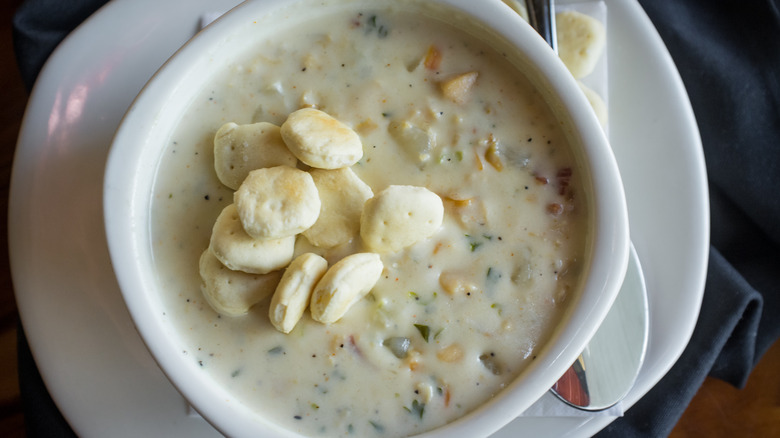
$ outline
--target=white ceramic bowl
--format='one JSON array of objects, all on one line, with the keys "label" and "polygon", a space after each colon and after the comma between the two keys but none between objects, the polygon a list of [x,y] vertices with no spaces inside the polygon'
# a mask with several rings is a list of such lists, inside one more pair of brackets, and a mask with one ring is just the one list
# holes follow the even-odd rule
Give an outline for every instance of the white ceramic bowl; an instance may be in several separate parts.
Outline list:
[{"label": "white ceramic bowl", "polygon": [[[181,335],[162,310],[160,285],[156,281],[150,230],[150,209],[153,184],[163,149],[194,93],[223,65],[242,50],[244,45],[286,23],[285,19],[264,22],[263,17],[290,4],[288,0],[254,0],[242,4],[205,29],[173,56],[149,82],[128,111],[116,135],[107,164],[104,192],[105,221],[111,258],[126,303],[141,336],[161,368],[176,387],[198,412],[219,430],[229,436],[296,436],[241,403],[181,354]],[[594,213],[589,249],[590,263],[583,291],[533,363],[508,387],[479,409],[425,436],[469,437],[487,436],[505,425],[545,393],[578,356],[605,316],[619,289],[627,266],[629,244],[626,205],[621,181],[614,157],[596,118],[580,90],[561,62],[530,27],[498,0],[438,0],[456,16],[475,24],[472,30],[504,43],[502,49],[518,59],[570,135],[570,139],[589,172]],[[321,1],[320,9],[339,1]],[[257,22],[266,24],[258,30]]]}]

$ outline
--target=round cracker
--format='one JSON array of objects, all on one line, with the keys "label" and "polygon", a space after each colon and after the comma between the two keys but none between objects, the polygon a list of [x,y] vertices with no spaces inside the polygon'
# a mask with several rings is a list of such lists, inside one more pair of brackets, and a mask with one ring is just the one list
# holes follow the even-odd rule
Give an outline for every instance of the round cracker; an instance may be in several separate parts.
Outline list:
[{"label": "round cracker", "polygon": [[199,271],[201,279],[201,289],[206,300],[215,311],[225,316],[237,316],[247,313],[252,306],[261,301],[272,293],[279,282],[281,271],[263,275],[252,274],[231,270],[222,264],[208,248],[202,254],[199,261]]},{"label": "round cracker", "polygon": [[608,111],[606,103],[598,93],[579,81],[577,81],[580,88],[581,88],[592,107],[602,127],[606,129],[608,122]]},{"label": "round cracker", "polygon": [[286,269],[273,295],[269,308],[269,319],[276,329],[284,333],[290,333],[302,316],[309,303],[311,295],[315,286],[328,269],[328,262],[321,256],[311,253],[305,253],[295,258]]},{"label": "round cracker", "polygon": [[294,167],[298,160],[288,149],[281,136],[279,127],[270,123],[262,122],[244,125],[228,122],[219,129],[214,138],[214,163],[217,176],[224,185],[234,190],[238,188],[250,171],[261,168],[283,165]]},{"label": "round cracker", "polygon": [[336,169],[350,166],[358,162],[363,155],[362,144],[358,134],[346,125],[323,111],[312,108],[303,108],[290,114],[281,127],[281,135],[289,150],[302,162],[312,167],[324,169]]},{"label": "round cracker", "polygon": [[210,242],[210,247],[215,256],[229,269],[255,274],[265,274],[282,268],[288,265],[292,259],[295,245],[295,236],[290,236],[279,239],[255,239],[246,233],[241,223],[235,204],[230,204],[219,215],[213,227]]},{"label": "round cracker", "polygon": [[317,188],[322,205],[319,217],[313,226],[302,233],[313,245],[323,248],[331,248],[348,242],[359,235],[360,225],[360,218],[365,202],[373,196],[371,188],[364,182],[349,168],[344,168],[335,170],[313,169],[310,173]]},{"label": "round cracker", "polygon": [[309,173],[287,166],[270,167],[251,171],[234,195],[234,201],[245,232],[256,239],[278,239],[298,234],[312,226],[320,215],[321,203],[317,189]]},{"label": "round cracker", "polygon": [[574,11],[565,11],[556,14],[556,35],[558,46],[558,55],[575,78],[582,78],[590,74],[594,69],[604,50],[606,42],[606,31],[602,23],[593,17]]},{"label": "round cracker", "polygon": [[423,187],[391,185],[366,202],[361,217],[361,227],[360,232],[363,242],[370,250],[380,253],[389,253],[398,251],[430,236],[436,232],[442,224],[444,211],[441,197]]},{"label": "round cracker", "polygon": [[317,284],[311,297],[310,310],[313,319],[322,323],[329,324],[338,321],[349,309],[353,305],[368,293],[374,286],[381,275],[383,268],[383,264],[378,254],[370,253],[358,253],[347,256],[331,266]]}]

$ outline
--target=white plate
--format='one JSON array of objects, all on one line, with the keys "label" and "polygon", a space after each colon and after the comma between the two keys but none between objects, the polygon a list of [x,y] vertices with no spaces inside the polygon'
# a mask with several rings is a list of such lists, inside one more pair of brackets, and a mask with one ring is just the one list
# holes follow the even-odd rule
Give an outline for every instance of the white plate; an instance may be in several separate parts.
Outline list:
[{"label": "white plate", "polygon": [[[137,92],[160,65],[197,30],[202,13],[227,9],[238,0],[113,0],[70,35],[52,55],[40,75],[30,99],[17,146],[9,202],[9,244],[17,304],[33,355],[51,396],[79,436],[214,436],[218,433],[201,418],[189,415],[186,403],[160,371],[138,336],[124,305],[110,265],[102,221],[102,179],[108,147],[119,120]],[[630,0],[607,0],[609,20],[610,136],[625,181],[633,240],[645,271],[650,309],[650,339],[643,369],[625,404],[629,407],[658,382],[679,357],[691,335],[700,309],[707,263],[709,226],[707,190],[702,148],[692,111],[678,74],[662,42],[637,2]],[[495,436],[590,435],[607,425],[614,417],[584,418],[522,418],[514,421]]]}]

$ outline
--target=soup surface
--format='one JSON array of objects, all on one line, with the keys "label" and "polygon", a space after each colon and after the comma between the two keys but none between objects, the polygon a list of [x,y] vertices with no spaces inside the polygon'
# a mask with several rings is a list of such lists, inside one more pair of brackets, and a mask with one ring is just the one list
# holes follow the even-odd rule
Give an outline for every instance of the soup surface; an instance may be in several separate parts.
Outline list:
[{"label": "soup surface", "polygon": [[[445,23],[418,13],[354,6],[328,19],[313,20],[251,47],[244,57],[229,65],[193,101],[163,154],[153,200],[154,253],[169,318],[178,326],[186,346],[182,353],[247,405],[294,431],[313,436],[403,436],[419,433],[454,420],[473,410],[511,382],[533,359],[561,317],[567,298],[579,285],[588,215],[582,177],[556,119],[522,73],[491,47]],[[423,186],[440,196],[445,206],[444,224],[433,236],[399,252],[382,255],[384,270],[376,286],[338,322],[327,325],[313,321],[307,312],[289,335],[278,332],[268,320],[269,296],[241,317],[219,316],[201,294],[197,260],[209,244],[212,225],[222,209],[233,201],[233,191],[220,183],[214,171],[213,140],[216,131],[227,121],[242,124],[264,121],[280,125],[292,111],[308,106],[319,108],[356,130],[362,140],[364,156],[352,169],[376,194],[391,184]],[[316,248],[299,235],[295,253],[316,252],[332,264],[349,254],[364,251],[359,234],[351,242],[331,249]],[[442,84],[467,73],[477,80],[453,95]]]}]

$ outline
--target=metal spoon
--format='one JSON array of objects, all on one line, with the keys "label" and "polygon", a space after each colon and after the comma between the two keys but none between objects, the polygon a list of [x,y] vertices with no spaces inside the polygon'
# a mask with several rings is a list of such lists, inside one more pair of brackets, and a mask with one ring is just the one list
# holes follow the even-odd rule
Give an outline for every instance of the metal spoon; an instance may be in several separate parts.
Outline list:
[{"label": "metal spoon", "polygon": [[[625,280],[613,305],[603,322],[585,349],[575,362],[557,382],[550,391],[566,403],[576,408],[588,411],[597,411],[610,408],[624,398],[633,385],[643,362],[647,345],[648,325],[648,309],[645,283],[642,270],[633,244],[630,249],[630,258]],[[554,10],[554,0],[526,0],[529,22],[553,49],[557,53],[556,28]]]},{"label": "metal spoon", "polygon": [[648,323],[648,309],[645,282],[636,252],[632,245],[630,249],[630,258],[625,280],[613,305],[602,324],[583,352],[575,362],[550,390],[563,401],[576,408],[589,411],[603,410],[611,407],[624,398],[633,385],[643,362],[647,345]]},{"label": "metal spoon", "polygon": [[556,27],[554,15],[554,0],[527,0],[526,5],[530,25],[540,34],[557,54],[557,46]]}]

